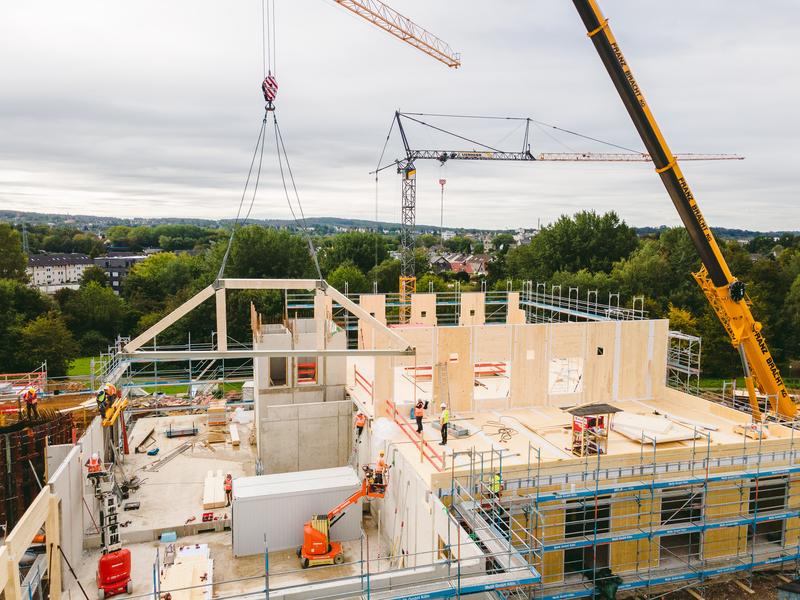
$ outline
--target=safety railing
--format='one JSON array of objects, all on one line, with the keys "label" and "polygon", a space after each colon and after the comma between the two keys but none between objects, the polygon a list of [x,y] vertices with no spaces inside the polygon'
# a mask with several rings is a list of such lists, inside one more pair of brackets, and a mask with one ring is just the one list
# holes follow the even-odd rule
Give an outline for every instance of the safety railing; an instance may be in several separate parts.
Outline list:
[{"label": "safety railing", "polygon": [[369,395],[370,400],[374,402],[374,387],[373,383],[367,380],[358,370],[356,365],[353,365],[354,375],[354,387],[359,387],[365,391]]},{"label": "safety railing", "polygon": [[435,450],[411,425],[407,418],[398,411],[394,403],[386,399],[386,405],[393,420],[401,429],[406,436],[420,449],[421,456],[428,461],[437,472],[441,472],[445,470],[445,455]]}]

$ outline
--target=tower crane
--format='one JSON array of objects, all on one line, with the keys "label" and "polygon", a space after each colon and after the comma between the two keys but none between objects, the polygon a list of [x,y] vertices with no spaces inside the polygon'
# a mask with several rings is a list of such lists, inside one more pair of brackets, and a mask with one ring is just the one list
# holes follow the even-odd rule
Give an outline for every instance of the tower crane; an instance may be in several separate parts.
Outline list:
[{"label": "tower crane", "polygon": [[439,61],[451,68],[458,68],[461,64],[460,54],[453,51],[448,44],[379,0],[333,0],[338,4],[369,22],[386,31],[395,37]]},{"label": "tower crane", "polygon": [[[416,281],[414,260],[416,207],[416,160],[437,160],[442,164],[451,160],[485,161],[540,162],[649,162],[653,160],[649,154],[636,152],[624,153],[532,153],[530,147],[530,125],[535,121],[527,117],[510,117],[502,119],[525,122],[521,148],[517,150],[502,150],[476,141],[421,120],[416,117],[437,116],[459,117],[459,115],[427,115],[423,113],[403,113],[396,110],[392,127],[397,127],[403,145],[405,156],[376,169],[375,173],[394,166],[402,177],[401,196],[401,232],[400,239],[401,261],[401,272],[399,280],[400,306],[400,323],[407,322],[410,315],[411,294],[416,291]],[[403,119],[437,130],[473,145],[472,149],[453,150],[439,149],[416,149],[411,147]],[[711,154],[690,153],[678,155],[684,160],[696,161],[719,160],[743,160],[742,156],[731,154]]]},{"label": "tower crane", "polygon": [[763,336],[761,323],[755,319],[750,309],[751,303],[745,291],[745,284],[732,274],[685,178],[661,131],[621,49],[596,0],[572,0],[591,40],[648,152],[658,174],[678,213],[701,259],[702,268],[692,275],[700,286],[740,355],[754,418],[760,416],[756,387],[768,398],[773,410],[788,418],[794,418],[798,409],[787,391],[779,370]]}]

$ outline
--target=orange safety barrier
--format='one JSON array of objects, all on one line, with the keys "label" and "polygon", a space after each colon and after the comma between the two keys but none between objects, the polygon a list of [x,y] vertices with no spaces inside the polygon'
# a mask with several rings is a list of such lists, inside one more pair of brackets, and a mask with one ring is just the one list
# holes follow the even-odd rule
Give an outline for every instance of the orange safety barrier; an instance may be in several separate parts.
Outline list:
[{"label": "orange safety barrier", "polygon": [[503,376],[507,375],[506,363],[502,362],[484,362],[480,363],[475,363],[474,368],[476,377]]},{"label": "orange safety barrier", "polygon": [[298,384],[311,383],[316,383],[317,379],[317,365],[315,361],[311,363],[297,363],[297,380]]},{"label": "orange safety barrier", "polygon": [[374,402],[374,389],[373,384],[366,379],[361,373],[359,373],[356,365],[354,365],[354,385],[361,387],[369,396]]},{"label": "orange safety barrier", "polygon": [[400,414],[393,402],[386,400],[386,404],[393,420],[401,429],[411,441],[420,447],[421,453],[436,470],[438,472],[442,472],[445,468],[445,456],[436,451],[416,430],[410,423],[406,416]]}]

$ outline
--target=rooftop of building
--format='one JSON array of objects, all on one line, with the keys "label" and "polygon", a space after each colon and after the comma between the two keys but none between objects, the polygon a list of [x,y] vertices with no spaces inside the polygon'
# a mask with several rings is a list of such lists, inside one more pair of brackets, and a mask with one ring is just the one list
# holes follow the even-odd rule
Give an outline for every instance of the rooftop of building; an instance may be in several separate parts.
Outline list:
[{"label": "rooftop of building", "polygon": [[78,253],[48,253],[46,254],[31,254],[28,258],[28,267],[58,266],[79,265],[92,265],[94,260],[87,255]]}]

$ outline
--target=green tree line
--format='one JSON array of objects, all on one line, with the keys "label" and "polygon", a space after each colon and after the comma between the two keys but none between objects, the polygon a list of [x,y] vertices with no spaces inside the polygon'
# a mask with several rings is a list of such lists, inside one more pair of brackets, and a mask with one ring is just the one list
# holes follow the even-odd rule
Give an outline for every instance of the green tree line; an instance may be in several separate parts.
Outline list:
[{"label": "green tree line", "polygon": [[[113,227],[107,232],[108,242],[136,249],[161,244],[168,239],[178,240],[175,250],[191,249],[195,252],[161,252],[135,265],[125,280],[120,297],[113,293],[101,268],[88,268],[78,290],[64,289],[49,298],[28,286],[19,230],[0,223],[0,370],[25,371],[46,360],[52,375],[65,374],[71,359],[103,350],[119,335],[135,336],[216,279],[227,242],[227,232],[193,226]],[[729,377],[739,373],[738,358],[691,274],[701,266],[690,240],[682,228],[664,229],[642,239],[614,213],[598,214],[587,211],[564,217],[544,228],[528,245],[514,246],[511,234],[499,234],[492,240],[493,254],[487,284],[504,290],[510,278],[518,289],[524,280],[598,290],[600,302],[611,292],[619,291],[624,299],[643,294],[650,316],[670,318],[673,327],[703,337],[703,368],[706,375]],[[755,315],[760,319],[774,355],[783,365],[800,355],[800,236],[784,236],[778,240],[756,237],[746,245],[724,241],[720,243],[734,273],[747,284]],[[397,238],[370,232],[347,232],[313,239],[323,276],[335,287],[355,293],[397,291],[401,263],[390,254],[399,247]],[[306,239],[298,233],[252,225],[237,230],[225,272],[228,277],[260,278],[317,277]],[[228,293],[229,336],[238,341],[249,342],[249,303],[269,318],[280,318],[284,300],[279,292],[234,290]],[[214,304],[208,301],[159,336],[158,345],[187,343],[210,342],[214,321]],[[464,290],[480,285],[466,276],[430,273],[426,248],[438,246],[438,240],[423,238],[415,255],[419,290],[452,290],[453,280],[462,280]],[[56,229],[37,231],[37,245],[50,237],[72,244],[78,234]],[[454,251],[476,252],[475,241],[450,240]],[[56,251],[72,251],[67,244]]]}]

